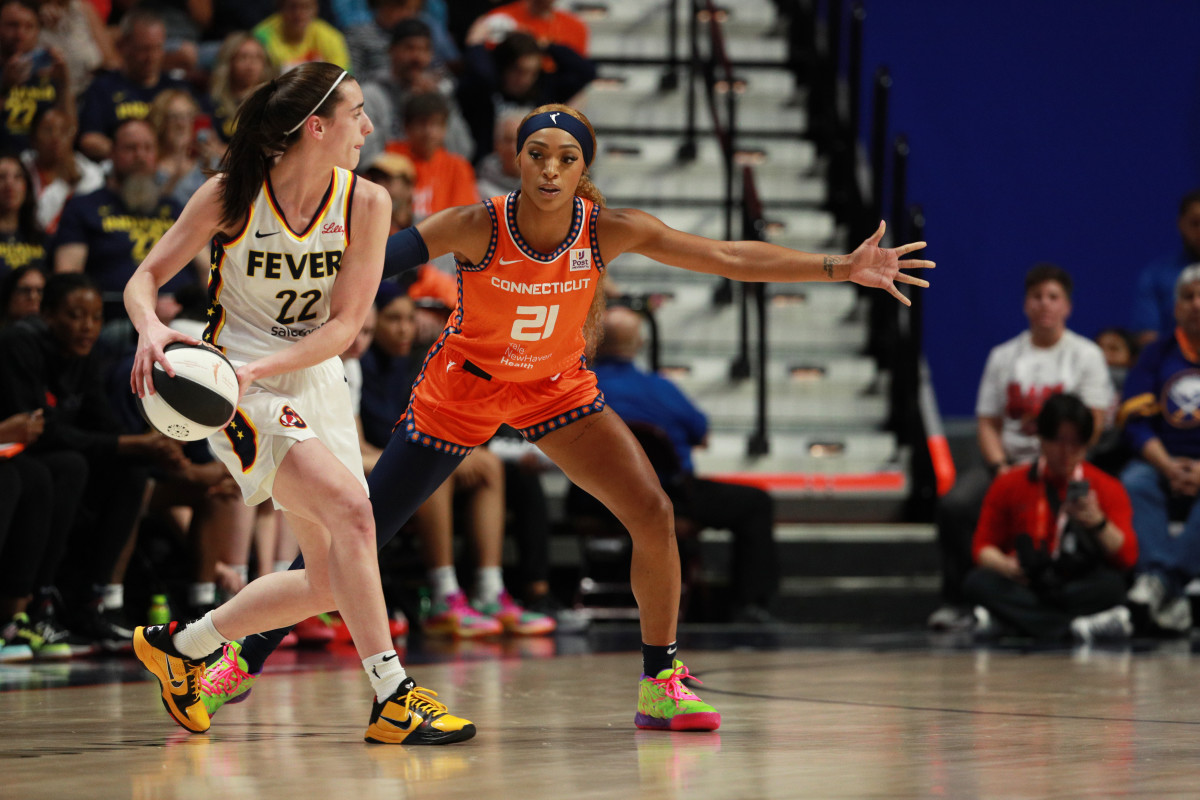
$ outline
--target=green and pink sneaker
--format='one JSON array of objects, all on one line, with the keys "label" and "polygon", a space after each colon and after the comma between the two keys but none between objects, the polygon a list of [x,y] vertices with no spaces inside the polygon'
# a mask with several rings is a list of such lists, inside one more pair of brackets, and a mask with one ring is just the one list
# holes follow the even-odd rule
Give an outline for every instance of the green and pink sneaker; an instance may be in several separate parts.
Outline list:
[{"label": "green and pink sneaker", "polygon": [[499,622],[507,633],[518,635],[534,636],[550,634],[556,629],[557,623],[552,617],[525,609],[512,598],[507,591],[501,591],[496,600],[487,603],[476,601],[472,604],[476,611]]},{"label": "green and pink sneaker", "polygon": [[247,699],[257,676],[249,673],[246,661],[240,655],[241,646],[237,641],[226,643],[219,659],[206,668],[200,683],[201,688],[200,697],[211,718],[223,704],[241,702]]},{"label": "green and pink sneaker", "polygon": [[457,638],[474,638],[502,634],[503,625],[497,620],[479,613],[469,603],[464,592],[460,590],[442,600],[433,601],[429,613],[423,624],[425,632],[430,635],[442,635]]},{"label": "green and pink sneaker", "polygon": [[638,709],[635,718],[635,726],[641,729],[682,731],[688,730],[705,731],[717,730],[721,723],[720,714],[711,706],[702,701],[681,682],[691,676],[687,668],[680,660],[674,660],[672,668],[662,670],[654,677],[642,675],[639,685]]}]

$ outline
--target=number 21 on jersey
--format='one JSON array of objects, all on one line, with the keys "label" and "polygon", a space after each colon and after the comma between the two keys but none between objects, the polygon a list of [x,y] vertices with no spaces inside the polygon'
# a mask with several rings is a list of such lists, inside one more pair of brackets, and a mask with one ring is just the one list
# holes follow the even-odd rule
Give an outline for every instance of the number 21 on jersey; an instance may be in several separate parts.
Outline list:
[{"label": "number 21 on jersey", "polygon": [[517,318],[513,323],[510,335],[511,339],[519,341],[536,341],[550,338],[554,330],[560,306],[556,304],[551,306],[520,306],[516,307]]}]

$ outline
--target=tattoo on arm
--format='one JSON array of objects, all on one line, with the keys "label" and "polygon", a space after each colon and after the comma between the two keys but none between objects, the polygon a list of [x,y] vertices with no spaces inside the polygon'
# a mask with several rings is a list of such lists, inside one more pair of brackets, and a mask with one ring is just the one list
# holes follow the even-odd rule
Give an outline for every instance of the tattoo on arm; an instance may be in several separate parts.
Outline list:
[{"label": "tattoo on arm", "polygon": [[837,256],[826,255],[823,259],[823,268],[827,276],[832,280],[834,267],[841,261]]}]

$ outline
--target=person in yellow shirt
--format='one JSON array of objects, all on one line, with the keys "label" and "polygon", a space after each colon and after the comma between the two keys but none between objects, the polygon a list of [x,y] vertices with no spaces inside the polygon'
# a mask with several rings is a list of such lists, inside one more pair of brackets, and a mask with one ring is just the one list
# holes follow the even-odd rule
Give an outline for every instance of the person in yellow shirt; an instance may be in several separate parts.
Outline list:
[{"label": "person in yellow shirt", "polygon": [[318,8],[317,0],[278,0],[279,11],[265,19],[254,28],[253,34],[263,44],[271,61],[281,72],[285,72],[301,64],[309,62],[330,62],[346,70],[351,67],[347,46],[343,35],[332,25],[317,18]]}]

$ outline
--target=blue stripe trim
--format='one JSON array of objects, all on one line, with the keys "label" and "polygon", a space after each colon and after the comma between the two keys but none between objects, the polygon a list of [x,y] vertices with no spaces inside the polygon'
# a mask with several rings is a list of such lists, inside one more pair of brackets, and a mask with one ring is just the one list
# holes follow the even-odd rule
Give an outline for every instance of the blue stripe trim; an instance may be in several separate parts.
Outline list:
[{"label": "blue stripe trim", "polygon": [[[471,264],[455,259],[456,266],[461,270],[469,272],[479,272],[485,270],[490,264],[498,246],[498,231],[499,227],[497,214],[492,198],[482,201],[489,214],[491,221],[491,235],[488,248],[484,256],[478,264]],[[459,299],[461,308],[461,278],[460,276]]]},{"label": "blue stripe trim", "polygon": [[593,204],[589,217],[589,238],[590,246],[595,266],[598,271],[602,272],[606,269],[606,265],[602,257],[598,243],[597,226],[597,222],[601,207],[597,204]]},{"label": "blue stripe trim", "polygon": [[476,448],[462,445],[445,440],[420,432],[416,427],[411,404],[397,425],[401,430],[401,434],[407,441],[442,452],[458,456],[467,456]]},{"label": "blue stripe trim", "polygon": [[357,182],[357,177],[356,173],[350,172],[350,180],[347,195],[345,217],[345,243],[349,245],[351,234],[351,221],[352,207],[354,199],[354,193]]},{"label": "blue stripe trim", "polygon": [[601,411],[606,407],[606,402],[602,392],[598,392],[598,396],[592,403],[569,410],[538,424],[517,431],[526,441],[535,442],[547,434],[593,414]]},{"label": "blue stripe trim", "polygon": [[533,261],[539,263],[547,264],[556,260],[572,246],[578,239],[583,223],[583,200],[577,196],[573,198],[574,206],[571,227],[567,236],[554,252],[548,255],[538,252],[525,242],[518,229],[516,217],[516,201],[520,193],[519,189],[509,194],[506,199],[506,226],[510,238],[520,251]]}]

